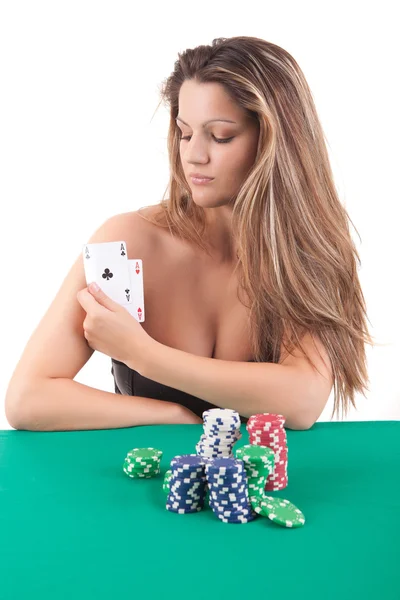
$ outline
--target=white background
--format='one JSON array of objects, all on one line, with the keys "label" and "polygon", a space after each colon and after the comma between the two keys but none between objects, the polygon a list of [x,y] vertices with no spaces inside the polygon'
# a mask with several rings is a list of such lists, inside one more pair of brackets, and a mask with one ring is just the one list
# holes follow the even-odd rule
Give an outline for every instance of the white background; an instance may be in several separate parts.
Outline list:
[{"label": "white background", "polygon": [[[0,5],[0,98],[1,314],[2,318],[0,390],[1,394],[0,429],[10,429],[4,414],[4,398],[11,375],[30,336],[50,304],[79,251],[97,227],[109,216],[159,202],[168,180],[167,134],[169,115],[162,105],[155,114],[159,98],[159,85],[172,71],[178,52],[200,44],[210,44],[213,38],[247,35],[263,38],[283,47],[297,60],[309,83],[328,142],[328,148],[340,197],[361,237],[350,227],[361,258],[360,278],[367,305],[371,333],[384,347],[367,348],[370,392],[356,397],[358,411],[352,410],[347,420],[400,419],[398,294],[398,266],[399,148],[399,41],[393,2],[248,2],[236,7],[230,2],[202,2],[194,6],[184,2],[149,4],[111,1],[19,2],[15,0]],[[114,392],[110,358],[96,352],[75,380],[107,391]],[[329,421],[333,404],[333,391],[320,421]]]}]

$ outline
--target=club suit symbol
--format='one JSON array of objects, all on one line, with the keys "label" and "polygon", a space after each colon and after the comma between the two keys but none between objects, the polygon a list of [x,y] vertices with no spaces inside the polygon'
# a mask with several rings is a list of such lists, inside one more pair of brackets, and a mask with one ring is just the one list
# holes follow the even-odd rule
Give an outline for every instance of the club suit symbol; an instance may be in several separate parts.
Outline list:
[{"label": "club suit symbol", "polygon": [[111,279],[113,277],[113,273],[107,268],[105,268],[103,275],[102,273],[102,278],[107,280],[107,281]]}]

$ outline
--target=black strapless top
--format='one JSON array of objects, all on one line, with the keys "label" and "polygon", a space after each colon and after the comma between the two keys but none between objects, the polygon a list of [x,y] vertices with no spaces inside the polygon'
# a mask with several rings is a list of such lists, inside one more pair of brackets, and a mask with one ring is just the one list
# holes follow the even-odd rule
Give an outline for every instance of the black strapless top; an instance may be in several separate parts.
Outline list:
[{"label": "black strapless top", "polygon": [[[114,378],[115,393],[119,394],[152,398],[181,404],[189,409],[201,418],[203,411],[220,407],[192,395],[159,383],[143,376],[136,371],[131,369],[126,364],[111,358],[112,364],[111,372]],[[241,415],[241,419],[242,423],[246,423],[248,419]],[[256,361],[247,361],[251,363]]]}]

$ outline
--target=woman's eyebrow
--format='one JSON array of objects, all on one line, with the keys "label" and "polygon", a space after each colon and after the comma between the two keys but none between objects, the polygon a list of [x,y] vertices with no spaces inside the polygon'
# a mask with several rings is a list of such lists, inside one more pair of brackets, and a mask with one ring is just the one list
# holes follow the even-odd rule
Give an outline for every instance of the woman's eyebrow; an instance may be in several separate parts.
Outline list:
[{"label": "woman's eyebrow", "polygon": [[[202,126],[203,128],[209,123],[215,121],[220,121],[225,122],[232,123],[236,124],[236,122],[232,120],[219,118],[213,118],[215,119],[211,119],[204,122]],[[189,126],[185,121],[178,116],[175,118],[180,121],[186,125]]]}]

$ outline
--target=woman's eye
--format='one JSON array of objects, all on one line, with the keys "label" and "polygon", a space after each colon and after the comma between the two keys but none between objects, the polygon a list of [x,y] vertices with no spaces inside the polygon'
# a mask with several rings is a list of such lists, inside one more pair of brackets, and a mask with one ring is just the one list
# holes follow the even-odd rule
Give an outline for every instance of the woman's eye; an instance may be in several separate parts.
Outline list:
[{"label": "woman's eye", "polygon": [[[214,136],[212,136],[217,143],[227,143],[234,139],[234,136],[229,138],[221,139],[223,138],[217,138]],[[189,140],[191,136],[186,136],[184,137],[180,136],[179,140]]]}]

